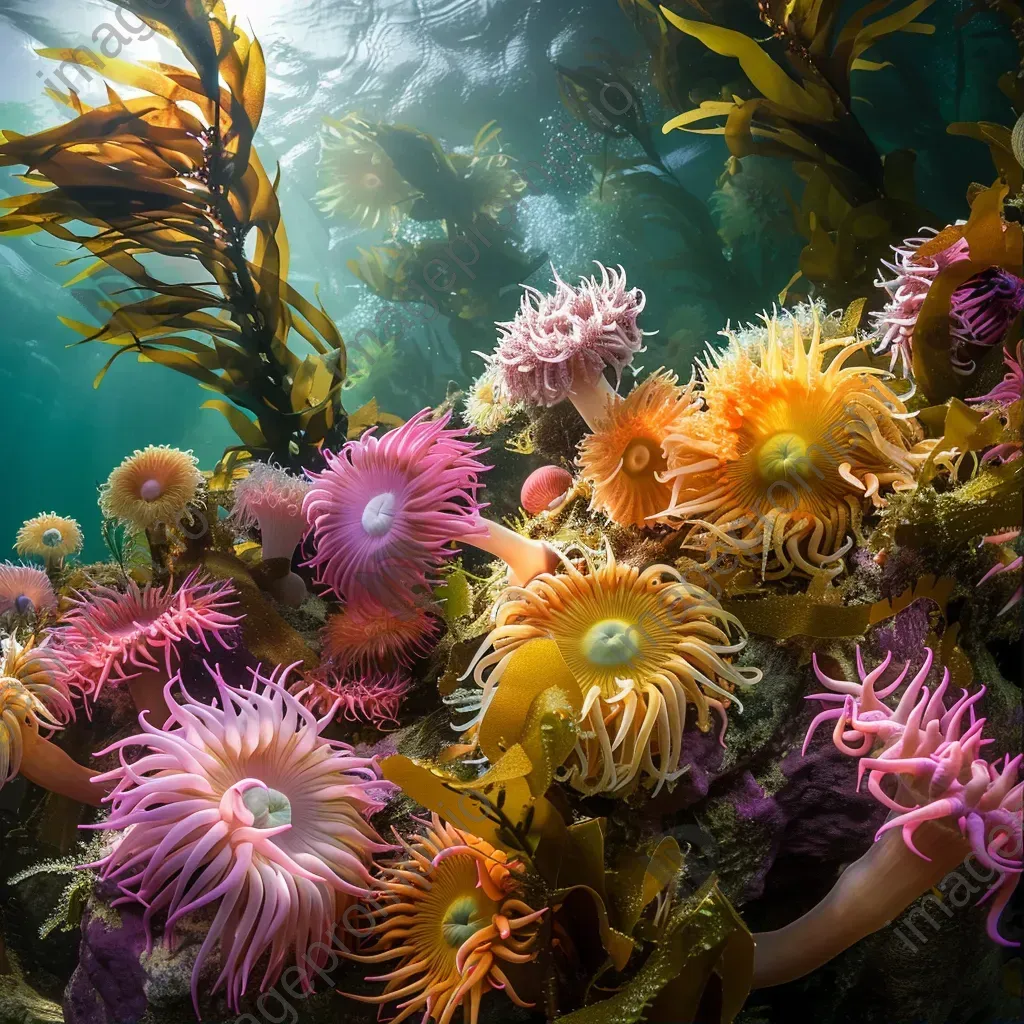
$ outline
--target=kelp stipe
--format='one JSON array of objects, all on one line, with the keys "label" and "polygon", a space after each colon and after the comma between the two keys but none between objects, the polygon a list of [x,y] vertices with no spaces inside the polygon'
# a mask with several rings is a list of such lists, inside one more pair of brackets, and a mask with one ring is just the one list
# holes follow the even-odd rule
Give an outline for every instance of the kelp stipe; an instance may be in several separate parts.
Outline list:
[{"label": "kelp stipe", "polygon": [[[45,57],[97,71],[110,82],[142,91],[138,98],[122,99],[108,83],[106,105],[89,108],[76,93],[49,93],[78,115],[66,124],[27,137],[8,131],[0,148],[0,166],[25,165],[34,191],[3,200],[0,234],[46,233],[87,250],[89,263],[69,285],[109,266],[129,280],[103,327],[64,320],[87,341],[101,341],[117,349],[95,379],[97,387],[117,357],[128,353],[181,372],[223,396],[204,403],[225,416],[241,442],[226,453],[228,467],[249,455],[296,467],[308,461],[319,442],[345,440],[346,420],[340,397],[346,366],[344,342],[330,317],[287,284],[288,245],[277,196],[278,178],[271,182],[252,144],[264,104],[266,72],[262,49],[229,19],[222,0],[171,0],[157,13],[141,0],[114,0],[180,48],[192,70],[156,62],[134,65],[119,59],[100,60],[83,48],[41,50]],[[186,273],[193,283],[168,284],[139,259],[151,253],[197,264],[206,274]],[[302,358],[288,346],[293,329],[314,350]]]}]

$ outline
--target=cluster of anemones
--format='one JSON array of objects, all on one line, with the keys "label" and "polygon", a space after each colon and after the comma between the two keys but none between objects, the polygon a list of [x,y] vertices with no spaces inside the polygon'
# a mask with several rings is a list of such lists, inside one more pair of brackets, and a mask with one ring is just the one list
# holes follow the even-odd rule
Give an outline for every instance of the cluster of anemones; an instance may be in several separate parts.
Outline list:
[{"label": "cluster of anemones", "polygon": [[[920,311],[936,278],[949,267],[970,259],[970,249],[960,224],[948,226],[941,233],[929,228],[927,235],[907,239],[893,249],[895,262],[883,261],[883,269],[894,275],[891,279],[880,278],[875,284],[886,291],[889,298],[885,308],[874,316],[874,330],[877,337],[876,352],[889,354],[892,368],[900,361],[904,377],[913,377],[913,337]],[[975,363],[970,353],[999,343],[1011,323],[1024,306],[1024,280],[1000,268],[990,268],[972,277],[953,292],[950,303],[951,364],[960,373],[972,373]]]},{"label": "cluster of anemones", "polygon": [[349,994],[349,998],[376,1004],[397,1003],[396,1023],[418,1014],[421,1021],[449,1024],[461,1007],[466,1024],[479,1024],[482,999],[492,989],[500,990],[519,1007],[531,1006],[518,995],[504,969],[506,964],[526,964],[536,958],[539,923],[546,910],[533,910],[523,899],[523,888],[518,876],[522,866],[488,843],[441,821],[436,815],[422,823],[422,832],[408,840],[394,833],[404,853],[381,868],[375,900],[363,906],[370,946],[365,954],[347,954],[352,960],[370,964],[394,962],[393,970],[366,980],[386,983],[383,994],[371,996]]},{"label": "cluster of anemones", "polygon": [[[892,812],[876,838],[898,827],[908,848],[915,854],[914,833],[923,823],[947,819],[954,823],[982,865],[999,875],[984,899],[992,899],[987,928],[992,939],[1007,946],[997,929],[1000,914],[1014,891],[1024,866],[1024,840],[1022,836],[1022,803],[1024,784],[1016,781],[1024,754],[989,762],[981,756],[985,719],[976,718],[975,707],[985,693],[984,687],[972,695],[965,693],[948,708],[943,699],[950,681],[948,668],[933,693],[925,685],[934,660],[931,649],[903,692],[895,709],[883,702],[903,684],[911,670],[908,662],[893,682],[880,684],[892,660],[891,651],[877,667],[868,671],[857,648],[858,681],[831,679],[813,660],[816,677],[832,692],[813,695],[807,699],[842,704],[822,711],[812,720],[804,745],[805,750],[819,724],[834,720],[833,743],[845,754],[858,758],[858,786],[866,774],[870,793]],[[888,777],[897,781],[891,794],[882,787]]]},{"label": "cluster of anemones", "polygon": [[[214,670],[217,704],[201,704],[187,695],[178,704],[167,686],[171,720],[163,730],[142,722],[142,734],[119,741],[105,753],[120,751],[121,766],[96,781],[112,785],[110,818],[100,827],[120,834],[107,855],[94,867],[124,893],[118,902],[138,902],[145,907],[143,918],[148,931],[156,915],[165,914],[164,939],[171,944],[177,923],[211,905],[215,910],[192,971],[192,992],[198,1016],[199,983],[204,964],[218,945],[220,970],[212,991],[225,989],[229,1006],[236,1010],[257,964],[269,954],[260,988],[268,988],[292,958],[303,990],[312,989],[312,972],[324,963],[337,922],[358,897],[368,896],[373,886],[369,869],[373,856],[388,849],[367,821],[383,804],[389,785],[380,781],[376,763],[322,737],[328,720],[318,720],[285,689],[286,673],[265,677],[254,671],[250,686],[231,686]],[[129,761],[128,750],[143,752]]]},{"label": "cluster of anemones", "polygon": [[534,639],[551,637],[579,687],[582,702],[580,739],[561,776],[584,794],[623,793],[642,780],[656,792],[685,772],[683,735],[689,706],[695,709],[698,728],[708,731],[712,706],[725,717],[725,701],[739,703],[734,691],[759,681],[760,670],[735,666],[733,658],[745,645],[745,633],[738,621],[704,590],[687,583],[668,565],[654,565],[642,570],[616,561],[609,547],[602,565],[587,555],[585,572],[566,560],[562,572],[541,574],[525,587],[513,587],[500,597],[492,611],[494,625],[469,670],[480,689],[477,715],[461,728],[471,730],[481,721],[512,654]]},{"label": "cluster of anemones", "polygon": [[885,491],[914,487],[916,473],[936,442],[925,442],[899,397],[882,381],[886,371],[850,363],[869,343],[846,338],[823,342],[816,318],[809,339],[795,320],[788,327],[772,316],[762,345],[757,352],[734,345],[709,356],[698,390],[705,408],[681,419],[679,429],[664,440],[667,468],[660,478],[671,485],[671,501],[664,515],[691,530],[689,544],[710,556],[720,551],[760,570],[766,579],[780,578],[796,569],[809,574],[839,573],[865,508],[885,505]]}]

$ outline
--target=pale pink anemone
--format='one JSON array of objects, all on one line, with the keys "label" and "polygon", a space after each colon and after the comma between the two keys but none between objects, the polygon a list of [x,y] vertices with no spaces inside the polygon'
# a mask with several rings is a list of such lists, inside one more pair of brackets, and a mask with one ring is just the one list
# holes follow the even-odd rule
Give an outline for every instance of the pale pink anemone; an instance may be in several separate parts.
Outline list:
[{"label": "pale pink anemone", "polygon": [[304,681],[293,686],[292,691],[309,710],[332,720],[340,715],[349,722],[367,722],[382,731],[400,726],[398,715],[403,700],[412,687],[412,679],[400,670],[347,675],[335,671],[328,664],[307,675]]},{"label": "pale pink anemone", "polygon": [[[327,720],[318,720],[286,691],[287,670],[266,677],[253,670],[250,687],[232,687],[215,668],[211,673],[219,695],[216,706],[201,705],[185,693],[182,705],[175,702],[169,682],[165,692],[172,715],[163,731],[141,721],[142,734],[119,741],[101,754],[119,751],[121,766],[95,780],[113,784],[110,819],[94,827],[122,833],[109,853],[93,867],[124,894],[115,903],[141,903],[151,950],[154,918],[164,914],[163,941],[172,946],[176,924],[206,907],[215,908],[192,972],[192,998],[199,1017],[199,987],[203,964],[218,945],[221,969],[211,991],[225,989],[229,1008],[237,1012],[258,961],[270,954],[259,988],[262,992],[275,983],[292,955],[303,992],[312,990],[312,971],[321,967],[332,945],[332,932],[346,910],[374,888],[369,869],[374,855],[394,848],[382,841],[367,819],[384,805],[392,787],[380,780],[376,762],[322,736]],[[128,750],[142,750],[141,756],[127,757]]]},{"label": "pale pink anemone", "polygon": [[[883,261],[883,268],[895,276],[890,280],[881,277],[874,283],[887,292],[888,302],[882,311],[873,315],[873,327],[879,338],[875,353],[889,353],[891,370],[900,362],[904,377],[911,378],[913,370],[913,337],[920,311],[935,279],[948,267],[971,258],[967,240],[961,236],[939,251],[922,256],[917,251],[941,234],[934,229],[924,228],[928,235],[906,239],[901,245],[893,247],[895,262]],[[971,278],[954,291],[950,305],[951,363],[957,373],[972,373],[976,365],[970,355],[971,347],[988,348],[1000,341],[1014,318],[1024,306],[1024,280],[998,268],[991,268]]]},{"label": "pale pink anemone", "polygon": [[[984,687],[971,696],[966,692],[947,709],[944,699],[950,680],[948,668],[932,694],[925,684],[933,663],[933,652],[928,648],[922,664],[893,709],[882,702],[902,685],[911,668],[908,661],[894,681],[875,689],[893,659],[891,652],[871,671],[866,670],[859,647],[856,656],[859,681],[835,680],[823,673],[814,657],[815,676],[832,692],[815,694],[806,699],[843,704],[820,712],[811,723],[804,744],[804,752],[818,725],[834,719],[833,742],[842,753],[859,758],[858,787],[867,773],[869,792],[893,813],[877,833],[876,840],[892,829],[901,829],[903,841],[912,853],[929,860],[915,845],[915,831],[925,823],[947,819],[956,826],[980,864],[999,875],[980,902],[991,900],[988,922],[988,936],[1001,945],[1016,945],[1000,936],[997,926],[1001,912],[1015,890],[1024,865],[1022,831],[1022,799],[1024,784],[1016,782],[1023,755],[1003,757],[991,763],[981,756],[981,748],[994,741],[981,737],[986,719],[976,717],[975,706],[986,692]],[[886,776],[894,776],[897,783],[892,796],[882,788]]]},{"label": "pale pink anemone", "polygon": [[604,380],[605,366],[614,369],[617,383],[637,352],[642,351],[645,334],[637,324],[645,303],[644,293],[638,288],[627,289],[624,268],[610,269],[597,262],[601,277],[582,278],[577,289],[565,283],[553,269],[554,293],[545,294],[527,285],[515,320],[496,324],[500,332],[497,346],[487,363],[497,371],[503,392],[511,402],[550,407],[570,398],[592,429],[600,419],[612,391]]},{"label": "pale pink anemone", "polygon": [[[236,483],[234,489],[235,502],[230,519],[239,529],[248,530],[258,526],[263,560],[287,559],[289,563],[306,530],[306,522],[302,506],[303,500],[310,488],[309,482],[274,465],[260,463],[253,466],[248,476]],[[284,575],[272,581],[272,592],[284,603],[295,606],[300,605],[307,595],[306,586],[301,578],[290,570]]]},{"label": "pale pink anemone", "polygon": [[0,615],[11,613],[21,616],[33,615],[45,611],[54,611],[57,606],[57,596],[45,572],[32,566],[5,562],[0,565]]},{"label": "pale pink anemone", "polygon": [[376,438],[372,429],[345,445],[337,455],[325,451],[326,470],[308,473],[314,485],[304,499],[303,511],[311,530],[315,553],[308,564],[316,568],[319,581],[340,597],[352,598],[364,592],[385,604],[409,603],[413,590],[426,588],[443,562],[454,554],[449,542],[486,534],[476,494],[482,485],[479,476],[488,468],[477,459],[485,451],[464,440],[467,430],[447,428],[451,413],[436,420],[427,408],[402,425]]},{"label": "pale pink anemone", "polygon": [[53,631],[54,648],[66,667],[68,685],[80,690],[89,700],[95,700],[107,684],[131,684],[141,678],[158,678],[161,689],[177,663],[182,645],[193,644],[210,653],[212,641],[225,650],[232,649],[225,635],[240,623],[242,617],[230,613],[237,606],[230,581],[200,581],[197,569],[175,590],[173,585],[140,587],[129,579],[126,592],[100,586],[72,599],[73,606]]}]

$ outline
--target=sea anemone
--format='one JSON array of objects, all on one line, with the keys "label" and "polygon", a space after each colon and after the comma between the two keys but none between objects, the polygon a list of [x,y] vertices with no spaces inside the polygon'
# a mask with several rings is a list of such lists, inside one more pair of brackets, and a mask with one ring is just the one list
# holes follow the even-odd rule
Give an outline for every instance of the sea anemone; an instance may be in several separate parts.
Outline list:
[{"label": "sea anemone", "polygon": [[884,506],[884,490],[910,488],[932,442],[915,445],[920,433],[900,399],[880,380],[885,371],[871,367],[845,365],[869,343],[843,339],[822,343],[816,319],[808,347],[801,329],[795,320],[788,331],[773,316],[764,344],[757,353],[731,345],[704,365],[701,394],[707,409],[682,420],[682,429],[664,440],[668,468],[662,478],[673,487],[668,517],[694,526],[690,544],[710,552],[720,548],[775,580],[796,569],[811,574],[842,572],[842,558],[852,545],[865,505]]},{"label": "sea anemone", "polygon": [[411,202],[415,194],[396,169],[389,156],[363,129],[363,124],[357,117],[352,116],[330,123],[323,135],[319,171],[324,186],[314,197],[317,204],[325,214],[341,217],[371,230],[383,222],[393,230],[397,227],[402,215],[401,206]]},{"label": "sea anemone", "polygon": [[[149,935],[155,915],[166,913],[164,940],[172,945],[175,926],[185,917],[213,904],[216,909],[192,971],[192,993],[197,1015],[199,983],[205,959],[219,945],[221,970],[212,992],[225,988],[229,1006],[236,1012],[256,963],[270,953],[260,990],[273,984],[292,955],[303,991],[312,989],[311,969],[322,964],[334,926],[355,897],[366,896],[372,881],[367,867],[374,855],[387,849],[366,819],[381,807],[389,785],[380,782],[375,761],[355,756],[350,748],[321,737],[327,721],[315,719],[285,688],[286,672],[265,677],[254,671],[250,687],[232,687],[213,669],[219,701],[210,707],[185,696],[182,704],[175,702],[170,681],[165,692],[171,715],[164,731],[141,720],[142,734],[119,741],[102,753],[119,752],[121,765],[96,781],[113,784],[110,818],[97,827],[121,833],[112,851],[93,867],[124,894],[117,903],[140,902],[145,908],[143,919]],[[143,752],[129,760],[128,750]]]},{"label": "sea anemone", "polygon": [[698,407],[692,395],[693,382],[685,389],[678,388],[676,374],[662,370],[651,375],[625,398],[610,401],[600,427],[581,442],[578,463],[583,479],[593,483],[592,506],[618,525],[651,526],[670,502],[673,489],[662,479],[667,466],[662,446],[666,438],[686,431],[685,419]]},{"label": "sea anemone", "polygon": [[[302,502],[310,487],[309,482],[273,465],[260,463],[253,466],[248,476],[235,484],[234,493],[235,502],[230,519],[241,531],[259,527],[263,560],[287,559],[290,567],[292,556],[306,529],[306,522],[302,509]],[[273,580],[273,592],[285,605],[298,606],[308,596],[305,582],[289,568],[288,574]]]},{"label": "sea anemone", "polygon": [[644,335],[637,322],[646,300],[639,288],[627,289],[624,269],[612,270],[597,262],[602,278],[582,278],[577,289],[567,284],[554,272],[555,292],[547,295],[527,286],[514,321],[497,324],[500,334],[497,348],[488,361],[498,372],[504,393],[510,401],[550,407],[570,398],[591,429],[599,422],[612,391],[604,377],[605,366],[612,367],[618,380],[637,352],[642,350]]},{"label": "sea anemone", "polygon": [[49,579],[44,572],[34,567],[6,562],[0,564],[0,615],[13,614],[19,617],[32,616],[44,611],[51,611],[57,608],[57,598]]},{"label": "sea anemone", "polygon": [[[921,308],[935,279],[949,266],[970,259],[970,249],[959,225],[952,225],[940,232],[927,228],[928,235],[906,239],[901,245],[893,247],[895,262],[883,261],[883,267],[895,275],[890,281],[880,276],[875,285],[886,290],[889,300],[884,309],[874,315],[874,331],[878,339],[875,353],[890,353],[892,369],[900,360],[904,377],[912,377],[914,331]],[[1024,308],[1024,280],[999,268],[991,268],[971,278],[953,292],[950,303],[951,363],[959,373],[971,373],[975,365],[970,356],[970,346],[986,348],[999,342],[1017,314]]]},{"label": "sea anemone", "polygon": [[524,588],[512,587],[498,599],[492,613],[494,625],[468,671],[482,690],[479,714],[462,728],[470,729],[481,721],[510,657],[531,639],[553,638],[582,695],[581,736],[563,778],[585,794],[622,793],[640,777],[657,791],[686,771],[682,758],[687,704],[696,706],[698,728],[708,731],[710,706],[726,714],[721,699],[738,702],[732,688],[746,688],[760,680],[760,670],[735,666],[730,659],[744,647],[745,633],[740,623],[705,591],[683,581],[679,573],[667,565],[654,565],[642,571],[616,561],[609,546],[605,563],[598,568],[587,555],[587,572],[582,572],[565,559],[563,573],[540,575]]},{"label": "sea anemone", "polygon": [[369,923],[365,929],[373,941],[367,954],[346,954],[350,959],[369,964],[396,962],[390,972],[366,980],[387,983],[382,994],[374,996],[348,995],[358,1001],[377,1004],[398,1003],[394,1024],[416,1015],[423,1023],[450,1024],[460,1007],[466,1024],[478,1024],[482,997],[492,989],[501,989],[516,1006],[527,1007],[502,969],[505,963],[526,964],[537,956],[538,923],[546,910],[535,911],[522,899],[521,866],[484,841],[450,826],[433,814],[431,822],[422,821],[423,831],[407,840],[394,833],[405,854],[380,868],[379,889],[372,904],[364,908]]},{"label": "sea anemone", "polygon": [[759,244],[769,237],[776,248],[781,238],[793,232],[793,213],[786,196],[793,183],[792,174],[783,171],[778,160],[767,157],[749,156],[730,164],[736,169],[721,178],[719,186],[709,197],[708,205],[717,221],[719,235],[728,246],[735,247],[744,242]]},{"label": "sea anemone", "polygon": [[476,432],[483,435],[492,434],[504,425],[522,408],[521,404],[510,402],[503,395],[496,367],[490,364],[475,381],[464,398],[463,419]]},{"label": "sea anemone", "polygon": [[573,485],[572,475],[564,468],[553,465],[546,465],[534,470],[526,479],[521,487],[520,502],[525,511],[532,515],[538,515],[543,512],[552,509],[562,502]]},{"label": "sea anemone", "polygon": [[382,730],[399,726],[398,715],[402,702],[412,686],[411,679],[400,670],[383,673],[371,670],[364,674],[347,674],[334,672],[328,664],[306,676],[304,681],[293,686],[292,691],[308,709],[316,714],[334,719],[339,714],[350,722],[367,722]]},{"label": "sea anemone", "polygon": [[64,682],[59,661],[45,640],[37,645],[33,637],[23,644],[11,635],[3,640],[0,662],[0,789],[20,773],[30,780],[48,790],[97,806],[103,793],[90,783],[95,773],[77,764],[43,734],[52,734],[75,717],[70,692]]},{"label": "sea anemone", "polygon": [[448,158],[460,179],[466,202],[475,212],[495,219],[504,209],[518,201],[529,184],[512,166],[512,157],[501,151],[489,153],[477,152],[471,154],[457,152],[448,154]]},{"label": "sea anemone", "polygon": [[[1001,381],[990,391],[984,395],[969,399],[970,403],[994,406],[994,413],[1009,421],[1011,407],[1017,405],[1019,410],[1024,399],[1024,370],[1022,364],[1022,342],[1018,341],[1015,355],[1008,351],[1004,352],[1004,361],[1007,371]],[[982,461],[986,463],[1003,463],[1012,461],[1020,456],[1022,444],[1018,422],[1017,436],[1014,440],[993,446],[985,452]]]},{"label": "sea anemone", "polygon": [[197,462],[191,451],[182,451],[166,445],[156,446],[151,445],[128,456],[112,471],[100,492],[100,508],[105,517],[122,523],[131,530],[140,531],[175,525],[181,522],[203,481]]},{"label": "sea anemone", "polygon": [[[1021,530],[1013,529],[999,534],[992,535],[984,538],[984,543],[1001,547],[1005,546],[1005,558],[994,563],[979,581],[978,586],[982,585],[991,579],[1004,573],[1020,573],[1024,567],[1024,556],[1008,546],[1019,539]],[[997,615],[1003,615],[1021,602],[1024,597],[1024,581],[1018,586],[1008,600],[999,611]]]},{"label": "sea anemone", "polygon": [[[947,668],[933,693],[924,685],[933,664],[933,652],[927,648],[923,662],[893,709],[882,702],[902,685],[911,668],[908,661],[894,682],[878,687],[893,658],[890,652],[877,667],[868,671],[857,648],[858,681],[836,680],[823,673],[814,658],[816,678],[832,692],[813,695],[807,699],[843,705],[819,712],[808,729],[804,750],[820,723],[834,719],[833,742],[842,753],[858,758],[858,787],[866,774],[870,793],[893,813],[878,832],[877,838],[898,827],[909,850],[918,855],[914,833],[924,822],[951,819],[980,862],[999,876],[981,901],[992,900],[988,920],[988,935],[999,944],[1014,946],[998,935],[999,916],[1015,889],[1024,865],[1024,840],[1022,836],[1022,797],[1024,785],[1016,782],[1023,754],[990,762],[981,757],[981,748],[992,741],[981,738],[986,719],[976,719],[975,706],[986,692],[984,687],[971,696],[966,692],[947,709],[943,700],[951,679]],[[892,796],[882,788],[887,776],[897,781]]]},{"label": "sea anemone", "polygon": [[173,671],[182,644],[195,644],[210,652],[212,639],[224,650],[231,649],[224,635],[242,620],[229,612],[236,606],[233,587],[228,581],[202,582],[194,570],[176,590],[170,582],[166,587],[151,585],[141,588],[130,579],[125,593],[99,586],[73,599],[73,606],[53,632],[55,646],[66,667],[69,684],[80,688],[89,700],[96,700],[106,684],[127,684],[140,711],[148,711],[152,722],[160,726],[168,714],[163,697],[164,684]]},{"label": "sea anemone", "polygon": [[477,459],[484,451],[463,439],[467,431],[447,428],[451,413],[432,420],[430,410],[423,410],[404,424],[376,438],[371,427],[359,440],[348,442],[337,455],[324,451],[326,470],[309,474],[314,484],[303,500],[303,511],[311,528],[316,551],[309,564],[317,568],[318,580],[340,597],[367,593],[383,604],[408,603],[412,589],[425,587],[445,559],[452,557],[451,541],[484,532],[476,496],[481,484],[478,476],[487,468]]},{"label": "sea anemone", "polygon": [[413,660],[426,654],[437,631],[437,623],[421,605],[404,603],[395,607],[385,606],[365,594],[350,601],[343,611],[330,617],[323,631],[323,655],[340,668],[354,667],[366,672],[392,663],[407,667]]},{"label": "sea anemone", "polygon": [[83,544],[83,535],[77,520],[59,516],[54,513],[43,513],[24,522],[17,534],[15,546],[17,553],[23,557],[38,557],[43,559],[49,569],[59,567],[66,556],[79,552]]}]

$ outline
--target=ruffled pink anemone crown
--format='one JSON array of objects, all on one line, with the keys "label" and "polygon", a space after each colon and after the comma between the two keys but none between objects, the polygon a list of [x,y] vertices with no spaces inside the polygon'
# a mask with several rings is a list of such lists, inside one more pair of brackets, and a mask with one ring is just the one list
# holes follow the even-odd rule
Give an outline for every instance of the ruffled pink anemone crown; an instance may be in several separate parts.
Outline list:
[{"label": "ruffled pink anemone crown", "polygon": [[[198,1017],[198,990],[203,964],[218,945],[221,969],[212,991],[226,990],[228,1004],[236,1013],[257,962],[270,953],[259,989],[273,985],[292,955],[303,991],[312,989],[312,968],[323,964],[333,928],[356,897],[369,897],[373,884],[368,868],[375,854],[394,848],[384,843],[366,820],[384,805],[392,787],[381,780],[375,762],[321,736],[328,720],[318,720],[286,691],[287,671],[267,677],[253,671],[251,687],[232,687],[213,669],[219,703],[208,707],[185,696],[183,704],[174,703],[171,682],[165,691],[172,715],[164,731],[142,722],[143,734],[120,741],[103,753],[118,750],[122,766],[96,779],[97,784],[113,784],[110,819],[95,827],[122,833],[111,851],[94,867],[125,894],[116,903],[138,902],[145,906],[144,921],[152,943],[153,918],[165,914],[164,941],[172,945],[176,923],[212,904],[216,912],[197,957],[192,976],[192,991]],[[128,758],[128,750],[142,750],[142,756]]]},{"label": "ruffled pink anemone crown", "polygon": [[371,671],[348,675],[334,671],[328,664],[307,677],[305,681],[292,687],[292,691],[310,711],[333,721],[339,714],[348,721],[369,723],[380,730],[396,728],[400,725],[398,715],[403,700],[412,687],[411,678],[400,670],[382,673]]},{"label": "ruffled pink anemone crown", "polygon": [[94,700],[108,683],[122,684],[145,672],[163,670],[168,676],[173,672],[181,644],[196,644],[209,652],[211,640],[225,650],[232,649],[224,635],[240,623],[241,617],[229,613],[236,605],[233,586],[227,581],[201,581],[194,570],[175,592],[173,585],[141,587],[129,580],[126,593],[99,586],[74,599],[72,608],[53,631],[55,651],[65,665],[68,685]]},{"label": "ruffled pink anemone crown", "polygon": [[[917,251],[940,233],[927,227],[927,235],[906,239],[901,245],[893,247],[895,261],[883,261],[883,269],[894,275],[889,281],[882,276],[874,283],[888,293],[888,302],[882,311],[873,315],[874,329],[879,338],[875,353],[890,353],[892,369],[900,362],[904,377],[913,376],[913,337],[920,311],[935,279],[948,267],[971,258],[966,238],[960,237],[945,248],[928,255],[919,255]],[[956,372],[972,373],[976,364],[971,357],[971,347],[986,348],[999,343],[1013,320],[1024,306],[1024,280],[998,268],[991,268],[971,278],[953,292],[950,307],[951,362]]]},{"label": "ruffled pink anemone crown", "polygon": [[[893,682],[878,686],[892,660],[891,652],[873,670],[867,671],[858,646],[856,656],[859,681],[835,680],[823,673],[814,657],[816,678],[832,692],[812,695],[806,699],[843,705],[820,712],[811,723],[804,744],[804,752],[820,723],[834,721],[833,742],[842,753],[858,758],[858,789],[866,774],[870,793],[892,812],[875,839],[898,827],[909,850],[923,857],[914,846],[914,831],[924,822],[950,818],[970,844],[973,854],[983,866],[998,875],[981,902],[991,900],[987,933],[997,944],[1012,945],[998,933],[999,917],[1017,885],[1024,863],[1022,831],[1022,783],[1016,782],[1024,754],[988,762],[981,754],[982,748],[994,741],[982,737],[985,719],[976,718],[975,707],[985,693],[984,687],[971,696],[965,691],[948,709],[943,701],[951,678],[946,668],[939,684],[931,694],[925,684],[934,660],[929,648],[922,664],[893,709],[883,702],[903,684],[910,670],[909,661]],[[891,795],[882,788],[886,777],[897,781]]]},{"label": "ruffled pink anemone crown", "polygon": [[642,350],[644,335],[637,322],[645,303],[644,293],[638,288],[627,289],[624,268],[610,269],[598,262],[600,278],[582,278],[577,289],[565,283],[553,269],[555,292],[547,294],[526,286],[519,311],[512,322],[497,323],[500,333],[497,347],[489,361],[497,370],[503,391],[510,401],[551,407],[567,399],[574,390],[594,386],[607,366],[614,368],[617,380],[636,353]]},{"label": "ruffled pink anemone crown", "polygon": [[7,562],[0,564],[0,615],[11,613],[20,616],[26,616],[56,609],[57,605],[56,593],[45,572],[34,567]]},{"label": "ruffled pink anemone crown", "polygon": [[306,529],[306,523],[302,508],[302,503],[310,484],[304,479],[294,476],[278,466],[260,463],[253,466],[248,476],[234,485],[235,504],[231,516],[232,521],[244,530],[259,526],[264,560],[279,557],[290,558]]},{"label": "ruffled pink anemone crown", "polygon": [[336,455],[325,451],[326,470],[308,474],[314,484],[302,503],[316,551],[308,564],[316,568],[318,580],[341,598],[366,593],[388,606],[410,601],[410,590],[425,587],[445,560],[454,554],[449,542],[487,532],[478,512],[483,506],[477,499],[481,474],[488,468],[477,459],[486,451],[464,440],[467,430],[447,428],[451,413],[434,420],[427,408],[402,425],[376,438],[371,428],[358,440],[350,442]]}]

